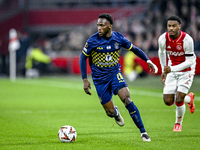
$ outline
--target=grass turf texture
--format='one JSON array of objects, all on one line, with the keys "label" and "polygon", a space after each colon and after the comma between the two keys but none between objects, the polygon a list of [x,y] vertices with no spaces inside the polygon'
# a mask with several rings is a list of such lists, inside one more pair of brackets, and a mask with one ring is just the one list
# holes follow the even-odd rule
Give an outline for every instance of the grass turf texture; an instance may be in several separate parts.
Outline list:
[{"label": "grass turf texture", "polygon": [[[131,83],[128,83],[132,99],[139,109],[146,129],[152,141],[150,142],[143,142],[140,136],[140,132],[136,127],[122,103],[117,96],[113,96],[114,104],[117,105],[125,121],[125,127],[119,127],[112,118],[107,117],[98,99],[95,89],[91,80],[92,88],[92,96],[86,95],[82,89],[83,85],[80,76],[75,77],[68,76],[64,77],[44,77],[37,79],[17,79],[14,83],[7,79],[0,79],[0,149],[31,150],[49,150],[57,149],[80,150],[109,150],[113,149],[118,150],[137,150],[146,149],[150,150],[191,149],[195,150],[200,148],[200,130],[199,126],[200,106],[200,91],[199,87],[200,81],[200,77],[196,76],[191,89],[196,95],[195,101],[196,107],[194,114],[190,114],[188,107],[186,105],[186,111],[183,123],[183,131],[178,133],[172,131],[174,126],[175,116],[175,106],[168,107],[164,105],[162,98],[162,89],[163,85],[160,81],[160,76],[151,76],[147,78],[141,78]],[[58,129],[64,125],[71,125],[77,130],[77,140],[73,143],[61,143],[57,137]]]}]

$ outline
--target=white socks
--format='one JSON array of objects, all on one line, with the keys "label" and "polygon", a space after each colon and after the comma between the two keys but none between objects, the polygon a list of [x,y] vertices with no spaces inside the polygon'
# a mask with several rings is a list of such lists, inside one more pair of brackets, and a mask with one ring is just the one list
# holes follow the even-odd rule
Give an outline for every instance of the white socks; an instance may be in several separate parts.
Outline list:
[{"label": "white socks", "polygon": [[185,104],[186,103],[190,103],[191,99],[187,94],[184,99]]},{"label": "white socks", "polygon": [[186,108],[184,103],[182,106],[176,106],[176,122],[174,123],[178,123],[182,125],[182,123],[185,112]]}]

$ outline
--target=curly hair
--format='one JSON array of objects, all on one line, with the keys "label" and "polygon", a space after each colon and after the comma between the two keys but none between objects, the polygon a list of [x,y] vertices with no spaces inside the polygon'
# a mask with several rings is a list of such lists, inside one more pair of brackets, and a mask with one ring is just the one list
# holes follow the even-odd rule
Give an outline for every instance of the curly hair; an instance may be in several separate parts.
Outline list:
[{"label": "curly hair", "polygon": [[176,21],[180,23],[178,24],[181,24],[181,20],[178,16],[174,15],[170,16],[167,20],[167,21],[171,20],[175,20]]},{"label": "curly hair", "polygon": [[112,26],[114,22],[114,21],[111,15],[107,13],[103,13],[99,15],[99,18],[104,18],[109,21]]}]

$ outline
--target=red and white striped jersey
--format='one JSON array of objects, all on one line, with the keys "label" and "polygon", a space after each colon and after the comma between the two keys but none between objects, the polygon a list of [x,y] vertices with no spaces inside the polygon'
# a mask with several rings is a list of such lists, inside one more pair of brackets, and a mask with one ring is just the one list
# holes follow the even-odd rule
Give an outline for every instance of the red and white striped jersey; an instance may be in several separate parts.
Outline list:
[{"label": "red and white striped jersey", "polygon": [[159,57],[162,68],[166,65],[166,57],[165,53],[167,52],[168,60],[168,66],[170,66],[172,72],[181,72],[190,71],[194,73],[196,64],[196,57],[194,53],[194,43],[192,37],[186,33],[182,31],[180,31],[180,33],[179,37],[175,39],[171,39],[168,32],[163,33],[159,38],[158,42],[159,44]]}]

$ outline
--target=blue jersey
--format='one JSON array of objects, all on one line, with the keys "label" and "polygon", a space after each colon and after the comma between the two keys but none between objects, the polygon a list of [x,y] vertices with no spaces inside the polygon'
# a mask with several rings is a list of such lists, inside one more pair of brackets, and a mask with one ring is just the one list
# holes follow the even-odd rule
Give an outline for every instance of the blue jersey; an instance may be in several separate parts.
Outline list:
[{"label": "blue jersey", "polygon": [[85,56],[89,57],[89,61],[91,69],[92,79],[93,77],[94,84],[96,84],[109,81],[112,77],[112,76],[117,74],[121,69],[120,70],[121,67],[119,63],[119,51],[121,47],[123,47],[127,49],[131,49],[133,45],[132,44],[131,42],[126,39],[123,35],[117,32],[113,31],[112,35],[109,39],[105,39],[105,38],[99,36],[99,33],[96,33],[89,38],[82,52]]}]

